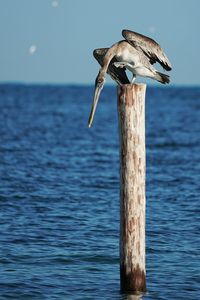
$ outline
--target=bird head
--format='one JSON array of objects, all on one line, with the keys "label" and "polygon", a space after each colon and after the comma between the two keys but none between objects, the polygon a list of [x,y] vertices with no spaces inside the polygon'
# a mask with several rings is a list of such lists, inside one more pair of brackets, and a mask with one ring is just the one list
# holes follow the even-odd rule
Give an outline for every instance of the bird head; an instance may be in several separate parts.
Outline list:
[{"label": "bird head", "polygon": [[100,75],[102,74],[100,72],[96,78],[95,83],[95,89],[97,89],[97,88],[101,90],[103,87],[105,80],[104,76]]},{"label": "bird head", "polygon": [[88,127],[90,128],[92,124],[93,120],[97,105],[101,91],[103,88],[105,81],[105,76],[103,75],[99,72],[99,73],[95,81],[95,87],[94,98],[91,111],[88,123]]}]

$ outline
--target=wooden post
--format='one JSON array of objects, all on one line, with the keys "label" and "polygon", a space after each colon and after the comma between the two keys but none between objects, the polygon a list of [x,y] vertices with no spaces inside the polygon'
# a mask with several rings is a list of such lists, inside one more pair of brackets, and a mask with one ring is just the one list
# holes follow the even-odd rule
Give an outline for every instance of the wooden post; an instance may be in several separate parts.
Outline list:
[{"label": "wooden post", "polygon": [[145,249],[145,190],[146,163],[145,152],[145,98],[146,84],[129,84],[118,87],[118,111],[119,125],[120,147],[120,267],[121,289],[124,292],[133,292],[137,293],[146,291]]}]

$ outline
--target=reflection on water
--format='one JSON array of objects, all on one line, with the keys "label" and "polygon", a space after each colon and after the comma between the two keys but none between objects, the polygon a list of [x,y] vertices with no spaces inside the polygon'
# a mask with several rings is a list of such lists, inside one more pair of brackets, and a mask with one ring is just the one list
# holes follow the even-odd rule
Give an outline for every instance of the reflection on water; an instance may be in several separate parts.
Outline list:
[{"label": "reflection on water", "polygon": [[144,295],[143,294],[139,295],[134,295],[128,294],[123,296],[123,300],[141,300],[142,299]]}]

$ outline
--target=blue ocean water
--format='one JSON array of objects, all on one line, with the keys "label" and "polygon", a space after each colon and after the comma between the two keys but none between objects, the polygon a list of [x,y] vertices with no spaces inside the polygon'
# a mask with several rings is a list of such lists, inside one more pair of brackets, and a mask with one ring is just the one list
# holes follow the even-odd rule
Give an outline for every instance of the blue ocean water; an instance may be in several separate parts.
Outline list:
[{"label": "blue ocean water", "polygon": [[[88,129],[87,124],[93,93],[93,87],[85,86],[2,85],[0,87],[0,228],[0,299],[68,299],[72,300],[85,299],[139,299],[133,296],[121,294],[119,280],[119,178],[118,129],[116,103],[116,88],[106,86],[102,93],[92,129]],[[147,196],[147,221],[146,228],[147,292],[143,299],[161,300],[176,299],[200,299],[200,208],[199,204],[200,186],[200,88],[169,87],[165,88],[148,87],[146,98]]]}]

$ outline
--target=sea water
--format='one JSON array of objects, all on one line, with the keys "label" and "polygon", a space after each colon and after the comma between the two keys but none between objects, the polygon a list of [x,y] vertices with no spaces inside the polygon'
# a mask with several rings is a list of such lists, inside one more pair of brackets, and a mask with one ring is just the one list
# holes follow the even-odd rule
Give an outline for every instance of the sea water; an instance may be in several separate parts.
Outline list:
[{"label": "sea water", "polygon": [[[119,155],[116,87],[105,86],[100,99],[92,128],[88,129],[87,125],[93,94],[93,86],[61,86],[9,84],[0,84],[0,299],[68,299],[72,300],[85,299],[139,299],[136,297],[120,293],[119,260]],[[146,243],[147,294],[142,298],[156,300],[199,299],[200,277],[200,124],[200,87],[148,87],[146,97],[146,131],[147,171],[146,194],[147,198]]]}]

